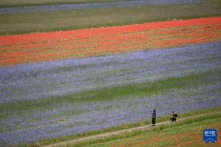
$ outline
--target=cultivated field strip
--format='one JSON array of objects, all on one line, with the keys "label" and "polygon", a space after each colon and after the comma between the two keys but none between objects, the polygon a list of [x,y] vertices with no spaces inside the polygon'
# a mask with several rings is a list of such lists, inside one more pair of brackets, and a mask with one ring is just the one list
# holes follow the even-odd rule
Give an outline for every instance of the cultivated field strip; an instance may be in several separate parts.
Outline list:
[{"label": "cultivated field strip", "polygon": [[208,42],[220,41],[221,35],[221,17],[212,17],[210,18],[204,18],[184,20],[177,20],[171,21],[150,23],[111,27],[77,30],[65,31],[46,33],[29,34],[5,36],[0,36],[0,65],[4,66],[47,61],[59,60],[71,58],[81,58],[95,56],[99,56],[131,52],[142,50],[145,50],[161,48],[168,48],[187,45],[188,44],[196,44]]},{"label": "cultivated field strip", "polygon": [[203,2],[203,0],[133,0],[131,1],[124,1],[114,2],[96,3],[91,3],[73,4],[61,4],[41,6],[27,6],[7,8],[0,8],[0,14],[9,14],[22,13],[39,12],[58,11],[72,10],[87,9],[103,8],[118,7],[123,7],[142,6],[162,5],[181,4],[186,4],[190,3],[190,4]]},{"label": "cultivated field strip", "polygon": [[25,100],[38,99],[53,96],[66,95],[72,93],[80,92],[88,90],[99,89],[128,84],[135,83],[150,82],[171,77],[179,77],[186,76],[190,74],[197,74],[202,72],[206,72],[220,68],[220,42],[212,43],[199,45],[195,45],[170,49],[149,51],[143,51],[132,53],[122,54],[110,56],[85,58],[83,59],[74,59],[45,62],[30,64],[26,64],[14,66],[2,67],[0,68],[1,94],[0,104],[8,103]]},{"label": "cultivated field strip", "polygon": [[100,57],[94,57],[79,59],[74,59],[9,66],[0,68],[0,120],[0,146],[17,145],[27,142],[37,142],[41,140],[92,131],[129,123],[134,123],[150,119],[149,111],[156,108],[159,116],[166,116],[173,108],[179,113],[219,106],[221,105],[221,84],[220,80],[221,68],[221,53],[220,42],[213,43],[202,44],[166,49],[154,50]]},{"label": "cultivated field strip", "polygon": [[[91,28],[105,27],[112,26],[118,26],[132,24],[138,24],[150,22],[165,21],[170,20],[181,19],[202,18],[220,16],[221,12],[221,6],[219,1],[215,0],[203,0],[203,2],[198,3],[194,3],[163,5],[140,6],[122,7],[117,7],[94,9],[84,9],[65,11],[43,11],[31,13],[0,14],[0,34],[5,36],[15,34],[37,33],[42,32],[49,32],[80,29]],[[43,0],[31,1],[23,0],[19,0],[19,2],[36,3],[43,5],[44,3],[53,0],[47,0],[43,2]],[[5,1],[5,3],[14,2],[16,3],[18,1]],[[90,0],[84,0],[87,1],[92,1]],[[56,0],[52,2],[58,1]]]}]

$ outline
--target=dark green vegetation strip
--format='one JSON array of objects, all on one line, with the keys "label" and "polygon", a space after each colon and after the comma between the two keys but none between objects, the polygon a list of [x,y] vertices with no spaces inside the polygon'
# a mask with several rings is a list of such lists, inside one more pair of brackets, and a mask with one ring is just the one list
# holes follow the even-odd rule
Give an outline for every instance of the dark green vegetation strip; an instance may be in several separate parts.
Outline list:
[{"label": "dark green vegetation strip", "polygon": [[150,22],[171,20],[176,19],[184,19],[204,17],[219,16],[221,15],[221,6],[219,2],[212,1],[208,2],[196,4],[186,4],[166,5],[150,6],[128,7],[117,8],[93,9],[89,9],[70,11],[43,12],[34,13],[16,14],[0,14],[0,35],[5,35],[18,34],[40,32],[47,32],[64,30],[81,29],[98,27],[102,27],[124,25],[129,24]]}]

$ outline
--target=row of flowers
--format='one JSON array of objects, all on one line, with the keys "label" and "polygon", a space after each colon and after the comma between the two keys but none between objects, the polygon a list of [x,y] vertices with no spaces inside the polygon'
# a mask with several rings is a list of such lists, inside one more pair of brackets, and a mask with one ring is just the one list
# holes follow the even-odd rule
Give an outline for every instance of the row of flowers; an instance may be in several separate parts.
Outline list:
[{"label": "row of flowers", "polygon": [[[221,104],[220,94],[221,85],[220,80],[221,58],[220,49],[221,43],[216,41],[220,41],[221,17],[220,17],[186,20],[181,20],[114,27],[69,31],[8,36],[0,36],[0,86],[0,146],[18,145],[27,142],[37,142],[43,139],[53,138],[107,128],[128,123],[139,122],[150,118],[149,111],[156,108],[158,116],[165,116],[172,109],[178,110],[179,113],[206,108],[220,106]],[[89,93],[88,98],[83,100],[76,98],[80,95],[91,90],[99,90],[101,93],[109,88],[146,83],[159,83],[168,79],[187,78],[193,75],[199,75],[199,78],[193,82],[184,82],[184,86],[177,85],[177,87],[165,90],[159,86],[156,93],[144,95],[128,95],[124,97],[113,96],[110,100],[104,98],[102,101],[96,100],[93,92]],[[69,103],[67,99],[53,102],[53,101],[71,94],[76,102]],[[198,43],[213,42],[211,43],[181,47],[176,47],[191,44],[200,44]],[[38,104],[27,108],[26,104],[37,102]],[[39,103],[46,101],[47,105],[42,108]],[[107,54],[114,54],[109,56],[93,57]],[[142,50],[155,49],[160,48],[160,50],[140,51]],[[86,58],[76,59],[80,57],[88,57]],[[23,104],[27,109],[22,108]],[[117,53],[127,53],[125,54],[115,54]],[[23,63],[33,63],[31,64],[21,64]],[[202,74],[207,75],[202,78]],[[176,46],[171,49],[165,49]]]},{"label": "row of flowers", "polygon": [[11,36],[0,36],[0,65],[4,66],[46,61],[58,60],[72,58],[78,58],[111,54],[130,52],[142,50],[161,48],[166,48],[186,45],[187,44],[197,44],[199,43],[216,41],[220,40],[221,33],[221,17],[215,17],[211,18],[205,18],[186,20],[179,20],[164,22],[151,23],[123,26],[103,28],[99,28],[82,30],[67,31],[47,33],[28,34]]},{"label": "row of flowers", "polygon": [[[220,73],[221,65],[220,42],[211,43],[166,49],[154,50],[100,57],[94,57],[79,59],[73,59],[12,66],[0,67],[0,114],[1,118],[0,125],[0,137],[1,139],[0,146],[18,145],[27,142],[37,142],[43,139],[53,138],[107,128],[128,123],[134,123],[150,119],[150,110],[157,109],[157,116],[166,116],[173,108],[179,113],[219,106],[221,105],[221,101],[220,97],[221,93]],[[158,92],[152,94],[142,95],[142,94],[120,97],[112,95],[111,99],[96,100],[93,92],[83,99],[79,95],[90,90],[97,90],[101,93],[109,88],[130,85],[146,83],[159,83],[168,79],[172,80],[178,78],[187,78],[193,75],[199,75],[194,81],[188,80],[183,82],[184,86],[177,85],[177,87],[165,90],[161,86],[157,87]],[[72,98],[77,100],[71,103],[66,99],[60,98],[61,100],[56,102],[59,96],[65,96],[72,94],[77,94]],[[34,101],[30,108],[24,105],[25,109],[21,108],[22,104],[30,103]],[[43,108],[38,103],[42,101],[46,101]]]}]

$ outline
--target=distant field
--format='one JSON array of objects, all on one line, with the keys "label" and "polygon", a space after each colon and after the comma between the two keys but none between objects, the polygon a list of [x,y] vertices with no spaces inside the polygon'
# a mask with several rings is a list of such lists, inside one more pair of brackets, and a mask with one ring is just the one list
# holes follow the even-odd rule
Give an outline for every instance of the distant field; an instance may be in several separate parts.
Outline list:
[{"label": "distant field", "polygon": [[95,9],[102,8],[100,9],[113,8],[131,7],[138,6],[144,6],[163,5],[183,4],[198,4],[204,1],[200,0],[184,0],[180,1],[172,0],[161,0],[157,1],[151,0],[138,0],[126,1],[122,0],[124,1],[108,2],[97,2],[93,3],[89,2],[87,3],[71,4],[61,4],[45,5],[29,6],[7,7],[0,9],[0,14],[11,14],[20,13],[39,12],[58,11],[60,10],[65,11],[69,10],[88,9]]},{"label": "distant field", "polygon": [[4,35],[19,34],[37,32],[45,32],[65,30],[79,29],[99,27],[110,26],[115,26],[120,25],[141,23],[157,21],[161,21],[177,19],[183,19],[205,17],[216,16],[220,16],[221,12],[221,7],[220,3],[216,2],[205,2],[207,3],[191,4],[184,4],[164,5],[144,6],[124,7],[120,8],[116,7],[112,8],[86,9],[81,10],[65,11],[42,12],[7,14],[0,14],[0,35]]},{"label": "distant field", "polygon": [[[64,1],[60,0],[38,0],[34,1],[22,0],[11,1],[1,0],[0,7],[1,8],[17,7],[28,6],[38,6],[53,5],[72,4],[89,4],[89,5],[93,3],[93,4],[104,3],[111,5],[114,3],[118,4],[118,6],[122,6],[126,4],[127,6],[141,5],[148,5],[168,4],[176,4],[197,3],[208,1],[210,0],[178,0],[180,1],[174,0],[157,0],[159,1],[151,0],[62,0]],[[211,0],[214,1],[216,0]]]},{"label": "distant field", "polygon": [[[26,6],[43,5],[60,4],[69,4],[86,3],[102,2],[106,2],[119,1],[117,0],[0,0],[0,7],[11,7],[22,6]],[[127,1],[125,0],[120,0],[123,1]]]},{"label": "distant field", "polygon": [[29,34],[10,36],[0,36],[0,65],[4,66],[46,61],[58,60],[72,58],[81,58],[95,56],[99,56],[130,52],[161,48],[166,48],[178,46],[182,46],[188,44],[197,44],[207,42],[219,41],[221,38],[221,17],[215,17],[211,18],[207,18],[184,20],[139,24],[116,27],[99,28],[80,30],[45,33]]}]

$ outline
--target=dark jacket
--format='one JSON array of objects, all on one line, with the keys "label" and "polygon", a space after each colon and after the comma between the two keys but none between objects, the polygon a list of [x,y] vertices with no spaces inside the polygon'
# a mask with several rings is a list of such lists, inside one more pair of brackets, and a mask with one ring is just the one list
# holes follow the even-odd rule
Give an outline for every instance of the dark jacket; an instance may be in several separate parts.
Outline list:
[{"label": "dark jacket", "polygon": [[156,112],[151,112],[152,118],[156,118]]}]

